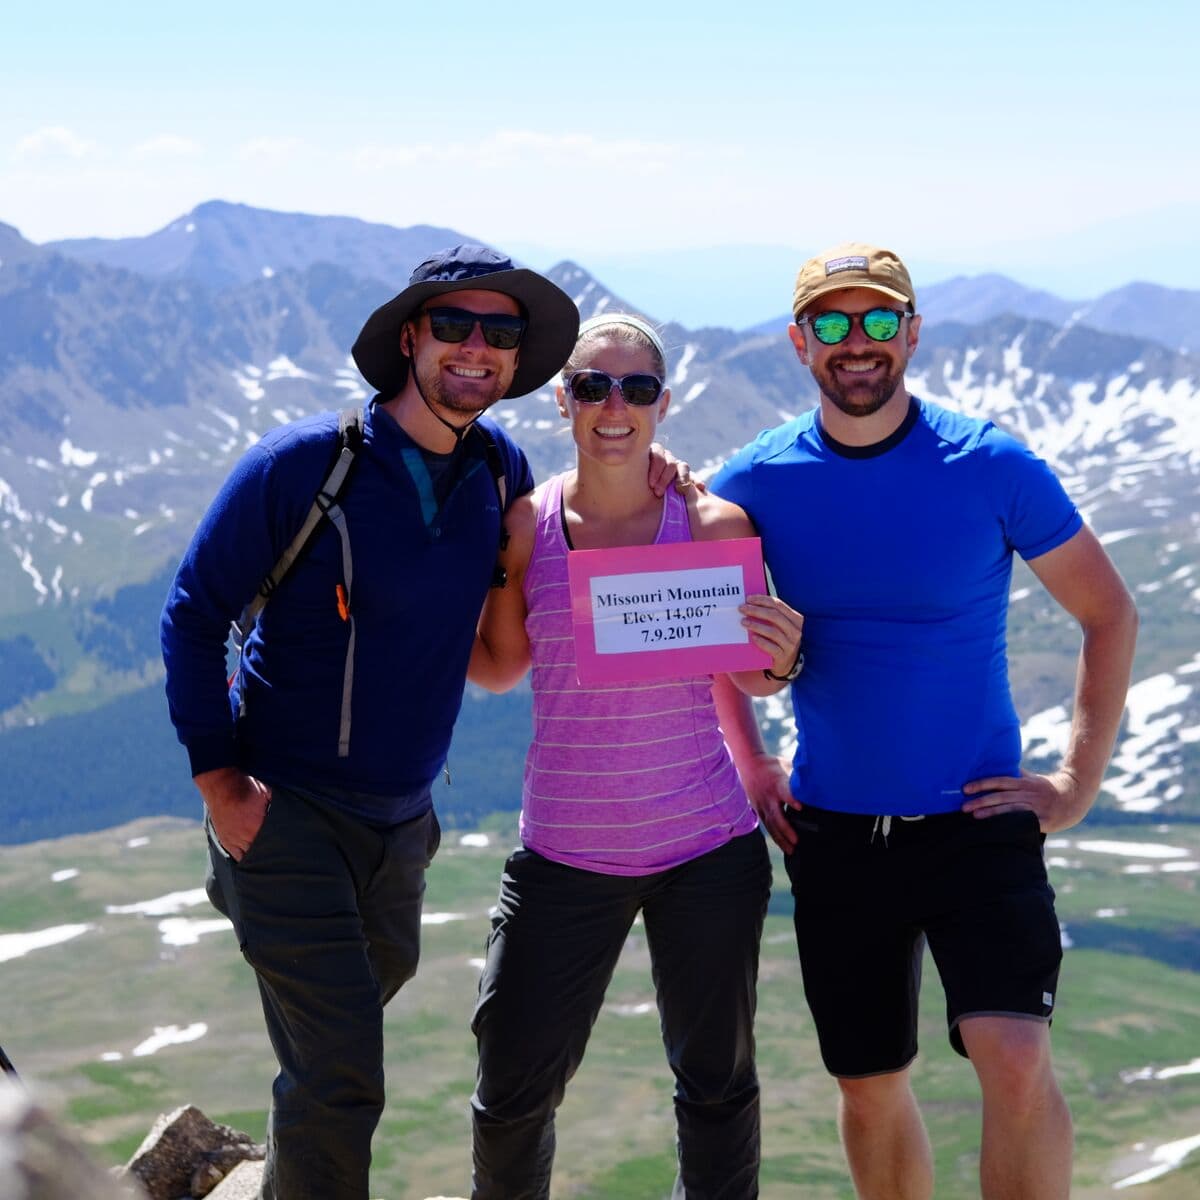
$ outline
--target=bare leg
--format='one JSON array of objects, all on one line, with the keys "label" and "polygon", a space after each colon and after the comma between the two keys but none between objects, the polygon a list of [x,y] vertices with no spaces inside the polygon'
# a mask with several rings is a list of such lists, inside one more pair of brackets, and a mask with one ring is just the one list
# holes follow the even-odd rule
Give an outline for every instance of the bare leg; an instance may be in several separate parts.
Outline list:
[{"label": "bare leg", "polygon": [[1048,1024],[1012,1017],[975,1017],[962,1020],[960,1030],[983,1091],[983,1123],[980,1171],[983,1200],[1065,1200],[1069,1196],[1073,1146],[1071,1116],[1052,1069]]},{"label": "bare leg", "polygon": [[909,1082],[909,1069],[857,1079],[840,1078],[839,1129],[858,1200],[928,1200],[933,1194],[933,1169],[931,1147]]}]

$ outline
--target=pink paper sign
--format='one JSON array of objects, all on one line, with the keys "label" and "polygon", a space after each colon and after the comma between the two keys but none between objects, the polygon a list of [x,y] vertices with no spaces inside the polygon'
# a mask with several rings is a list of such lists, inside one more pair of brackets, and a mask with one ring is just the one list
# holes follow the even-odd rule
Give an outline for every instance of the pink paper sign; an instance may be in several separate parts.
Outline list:
[{"label": "pink paper sign", "polygon": [[583,684],[671,678],[768,667],[772,658],[750,642],[738,609],[748,595],[766,594],[760,538],[721,540],[573,551],[567,556],[578,679]]}]

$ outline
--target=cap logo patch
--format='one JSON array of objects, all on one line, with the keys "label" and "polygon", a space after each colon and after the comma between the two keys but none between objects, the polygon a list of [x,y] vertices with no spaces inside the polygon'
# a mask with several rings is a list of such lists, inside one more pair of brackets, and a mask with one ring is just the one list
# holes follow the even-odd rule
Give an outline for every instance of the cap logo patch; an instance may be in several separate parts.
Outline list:
[{"label": "cap logo patch", "polygon": [[868,268],[868,260],[866,256],[851,255],[825,261],[825,273],[827,277],[844,271],[857,270],[866,272]]}]

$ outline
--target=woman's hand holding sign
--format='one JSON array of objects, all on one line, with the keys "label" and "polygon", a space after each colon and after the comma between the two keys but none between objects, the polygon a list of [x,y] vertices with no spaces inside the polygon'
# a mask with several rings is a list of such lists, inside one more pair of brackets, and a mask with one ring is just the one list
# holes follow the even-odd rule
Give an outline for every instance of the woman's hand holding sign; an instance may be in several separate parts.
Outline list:
[{"label": "woman's hand holding sign", "polygon": [[764,681],[777,684],[766,692],[755,689],[758,695],[779,690],[779,686],[795,678],[802,663],[800,648],[804,617],[776,596],[752,594],[740,608],[742,622],[754,644],[772,657],[772,662],[764,674]]}]

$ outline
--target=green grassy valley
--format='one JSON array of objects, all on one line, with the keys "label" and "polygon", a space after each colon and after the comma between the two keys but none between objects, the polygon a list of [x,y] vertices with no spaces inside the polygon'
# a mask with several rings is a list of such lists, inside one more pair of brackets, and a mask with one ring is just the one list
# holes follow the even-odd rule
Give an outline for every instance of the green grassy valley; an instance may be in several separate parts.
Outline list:
[{"label": "green grassy valley", "polygon": [[[160,1112],[192,1102],[213,1118],[262,1137],[272,1068],[252,979],[227,927],[204,931],[217,915],[204,903],[179,905],[174,912],[114,911],[202,886],[204,855],[199,825],[181,819],[155,818],[97,833],[0,848],[5,903],[0,911],[0,1041],[37,1097],[109,1162],[124,1161]],[[1076,1198],[1094,1200],[1153,1165],[1156,1147],[1200,1135],[1200,957],[1195,926],[1200,826],[1085,826],[1047,845],[1069,948],[1055,1030],[1055,1055],[1077,1123]],[[450,831],[430,873],[422,970],[387,1010],[389,1102],[377,1139],[372,1194],[387,1200],[466,1194],[469,1180],[468,1100],[475,1068],[468,1023],[500,867],[516,835],[512,817],[492,817],[488,846],[465,845]],[[560,1113],[555,1196],[583,1200],[654,1200],[668,1195],[673,1175],[671,1088],[660,1045],[644,941],[634,927],[581,1071]],[[763,1197],[831,1200],[851,1195],[834,1129],[835,1087],[820,1067],[792,943],[789,900],[781,866],[763,946],[758,1035],[764,1106]],[[973,1074],[946,1044],[939,989],[930,964],[923,1003],[922,1052],[915,1078],[937,1154],[939,1200],[975,1196],[978,1115]],[[1126,1191],[1138,1200],[1181,1200],[1200,1191],[1200,1151],[1173,1168]],[[18,936],[71,926],[86,927],[68,940],[19,954]]]}]

